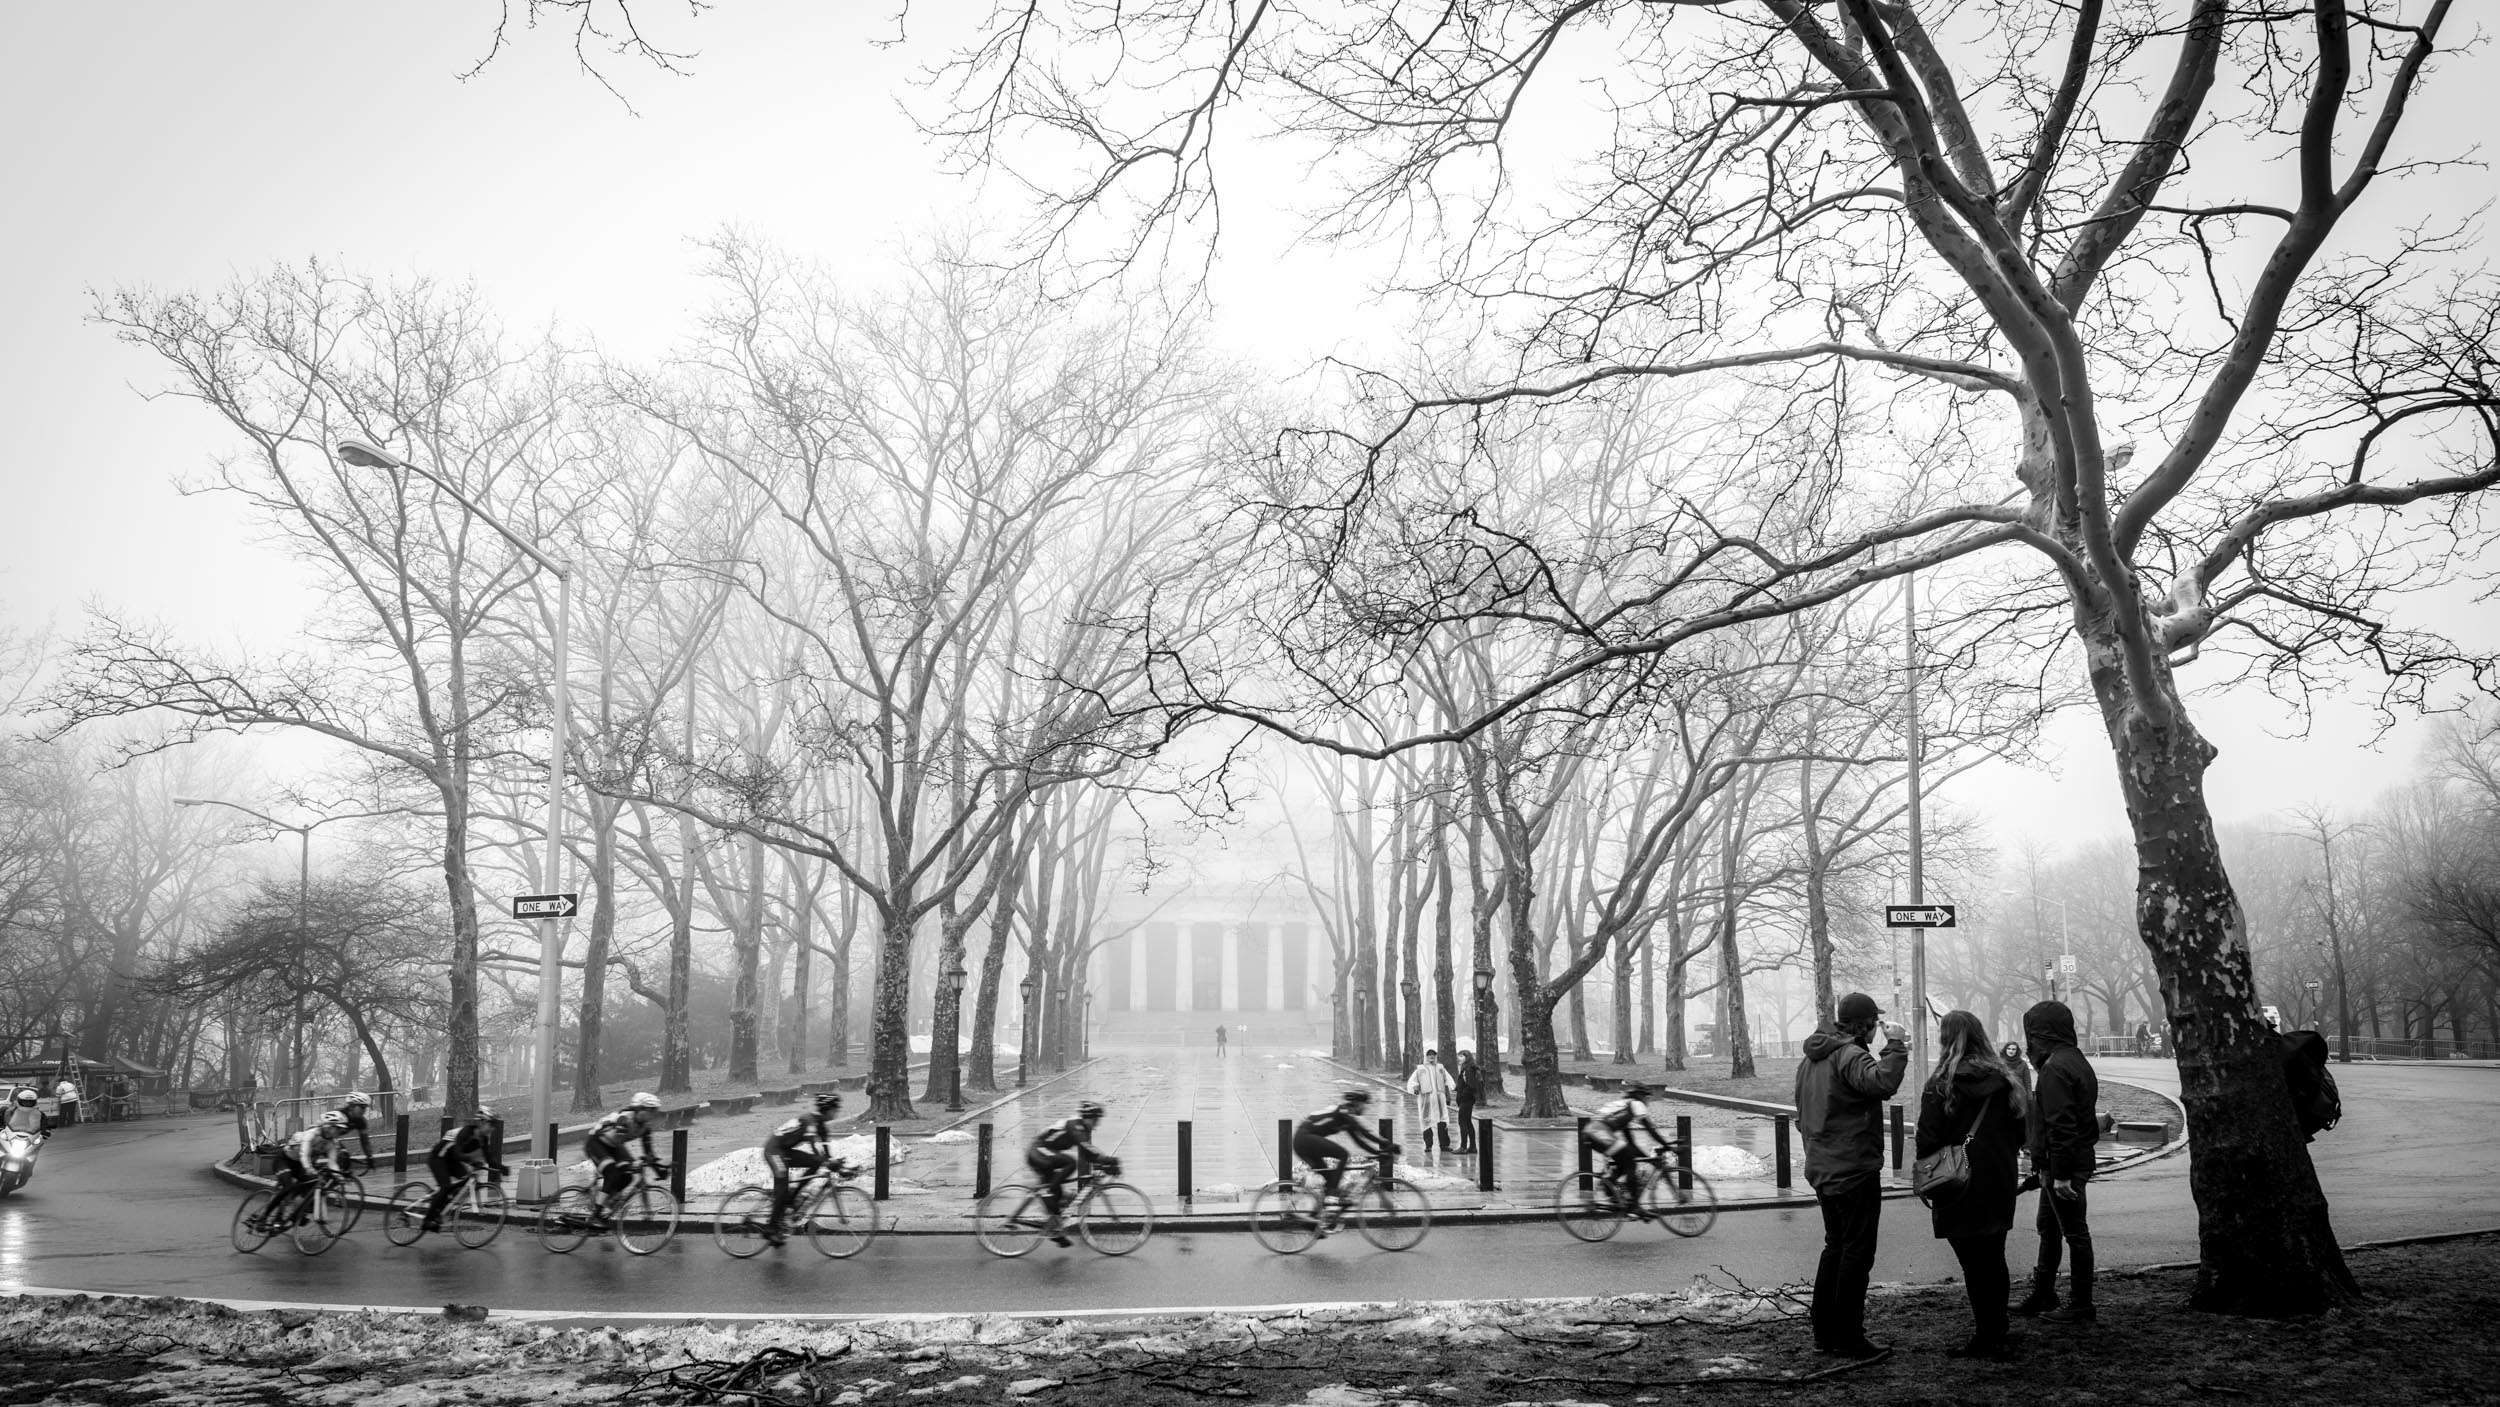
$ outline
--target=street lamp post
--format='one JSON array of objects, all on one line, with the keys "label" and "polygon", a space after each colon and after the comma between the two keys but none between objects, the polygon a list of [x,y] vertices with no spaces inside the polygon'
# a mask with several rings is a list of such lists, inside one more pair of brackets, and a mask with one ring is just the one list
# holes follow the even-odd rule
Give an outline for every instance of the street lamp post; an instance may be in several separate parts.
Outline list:
[{"label": "street lamp post", "polygon": [[1020,1089],[1026,1087],[1029,1068],[1034,1052],[1034,1000],[1040,984],[1029,970],[1018,985],[1022,1000],[1021,1011],[1020,1044],[1017,1083]]},{"label": "street lamp post", "polygon": [[956,1027],[955,1049],[950,1053],[950,1092],[947,1112],[963,1112],[961,1070],[963,1055],[961,997],[969,975],[959,958],[946,971],[944,975],[955,1007]]},{"label": "street lamp post", "polygon": [[[346,439],[334,447],[339,460],[357,467],[406,470],[427,479],[559,582],[552,655],[550,745],[545,812],[545,860],[542,881],[552,893],[561,882],[563,784],[568,741],[569,703],[568,692],[571,567],[530,542],[435,473],[367,443]],[[555,1051],[561,983],[561,943],[558,917],[541,917],[538,1018],[531,1096],[532,1151],[536,1157],[551,1158],[555,1155],[548,1128],[552,1116]]]},{"label": "street lamp post", "polygon": [[1369,1007],[1371,995],[1367,987],[1358,985],[1354,990],[1356,1055],[1358,1068],[1371,1068],[1373,1063],[1373,1051],[1370,1041]]}]

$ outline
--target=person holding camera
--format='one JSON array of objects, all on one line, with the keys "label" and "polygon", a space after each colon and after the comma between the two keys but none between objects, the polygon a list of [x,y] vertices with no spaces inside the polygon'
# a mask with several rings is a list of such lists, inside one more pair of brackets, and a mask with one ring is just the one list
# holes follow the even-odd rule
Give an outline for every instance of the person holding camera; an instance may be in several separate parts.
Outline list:
[{"label": "person holding camera", "polygon": [[[1810,1312],[1818,1352],[1865,1359],[1887,1351],[1865,1337],[1864,1308],[1876,1249],[1881,1209],[1884,1105],[1901,1086],[1908,1060],[1906,1028],[1880,1020],[1882,1012],[1869,995],[1853,991],[1839,1001],[1835,1021],[1808,1037],[1796,1078],[1797,1121],[1806,1149],[1805,1177],[1818,1197],[1825,1233]],[[1868,1049],[1879,1028],[1886,1038],[1880,1056]]]}]

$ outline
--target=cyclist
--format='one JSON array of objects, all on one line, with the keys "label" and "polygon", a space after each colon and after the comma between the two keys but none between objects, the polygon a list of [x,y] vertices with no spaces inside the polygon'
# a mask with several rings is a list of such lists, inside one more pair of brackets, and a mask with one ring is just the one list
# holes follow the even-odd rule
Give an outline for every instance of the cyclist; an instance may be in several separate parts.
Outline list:
[{"label": "cyclist", "polygon": [[1080,1165],[1080,1156],[1101,1165],[1111,1176],[1119,1173],[1118,1159],[1092,1146],[1093,1132],[1105,1116],[1104,1105],[1088,1099],[1080,1103],[1074,1116],[1047,1127],[1029,1144],[1025,1160],[1039,1181],[1039,1192],[1048,1217],[1048,1236],[1059,1246],[1072,1244],[1059,1226],[1066,1182],[1075,1175]]},{"label": "cyclist", "polygon": [[1671,1143],[1651,1119],[1646,1101],[1654,1092],[1649,1085],[1636,1081],[1626,1083],[1620,1096],[1601,1105],[1582,1127],[1581,1140],[1610,1165],[1606,1176],[1619,1200],[1636,1219],[1648,1220],[1647,1213],[1638,1205],[1635,1167],[1642,1155],[1636,1132],[1644,1129],[1661,1150]]},{"label": "cyclist", "polygon": [[593,1210],[592,1226],[603,1229],[608,1223],[608,1205],[633,1179],[633,1164],[627,1144],[639,1140],[641,1147],[640,1161],[658,1171],[666,1167],[658,1161],[652,1143],[651,1116],[661,1107],[657,1095],[646,1091],[634,1094],[623,1108],[607,1115],[589,1131],[584,1142],[584,1153],[598,1176],[600,1192]]},{"label": "cyclist", "polygon": [[292,1213],[292,1201],[324,1176],[343,1172],[345,1152],[343,1138],[347,1128],[345,1115],[335,1110],[324,1113],[319,1121],[289,1137],[280,1146],[280,1159],[273,1195],[268,1210],[268,1227],[285,1226]]},{"label": "cyclist", "polygon": [[344,1118],[346,1130],[354,1134],[359,1144],[364,1168],[370,1170],[375,1163],[369,1132],[368,1112],[371,1102],[370,1096],[360,1091],[351,1091],[343,1100],[337,1112]]},{"label": "cyclist", "polygon": [[812,1112],[800,1114],[780,1124],[766,1140],[761,1152],[773,1175],[773,1200],[767,1239],[774,1245],[782,1244],[793,1193],[791,1171],[794,1167],[804,1174],[830,1166],[835,1173],[847,1171],[848,1165],[830,1154],[828,1120],[840,1109],[840,1095],[827,1091],[814,1097]]},{"label": "cyclist", "polygon": [[449,1201],[470,1178],[483,1171],[500,1177],[503,1124],[490,1108],[481,1107],[468,1120],[446,1128],[427,1154],[427,1165],[437,1188],[423,1209],[423,1229],[428,1232],[440,1231],[440,1219]]},{"label": "cyclist", "polygon": [[1333,1222],[1335,1213],[1346,1205],[1340,1188],[1343,1170],[1352,1153],[1333,1136],[1343,1134],[1375,1157],[1396,1154],[1399,1145],[1385,1143],[1362,1122],[1372,1096],[1368,1090],[1357,1088],[1343,1091],[1336,1106],[1309,1114],[1296,1125],[1292,1146],[1296,1156],[1319,1173],[1323,1181],[1328,1221]]}]

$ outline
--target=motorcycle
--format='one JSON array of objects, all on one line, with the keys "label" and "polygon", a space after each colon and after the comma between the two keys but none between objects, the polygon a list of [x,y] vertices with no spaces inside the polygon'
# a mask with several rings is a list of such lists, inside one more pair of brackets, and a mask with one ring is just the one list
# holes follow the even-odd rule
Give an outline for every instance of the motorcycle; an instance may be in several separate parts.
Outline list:
[{"label": "motorcycle", "polygon": [[4,1197],[30,1180],[34,1170],[37,1149],[42,1141],[41,1136],[14,1130],[0,1130],[0,1197]]}]

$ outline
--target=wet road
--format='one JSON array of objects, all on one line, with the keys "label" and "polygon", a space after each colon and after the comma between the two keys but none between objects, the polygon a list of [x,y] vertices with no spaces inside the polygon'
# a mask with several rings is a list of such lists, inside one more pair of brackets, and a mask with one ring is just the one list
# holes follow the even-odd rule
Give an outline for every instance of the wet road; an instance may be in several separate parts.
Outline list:
[{"label": "wet road", "polygon": [[[34,1183],[0,1203],[0,1291],[41,1288],[255,1300],[433,1306],[456,1301],[507,1310],[580,1310],[611,1314],[830,1313],[1286,1305],[1356,1299],[1556,1296],[1667,1290],[1728,1273],[1754,1285],[1810,1279],[1821,1232],[1814,1210],[1730,1210],[1697,1242],[1634,1226],[1602,1246],[1572,1243],[1552,1223],[1438,1227],[1418,1249],[1390,1255],[1346,1235],[1293,1258],[1270,1255],[1245,1234],[1162,1229],[1139,1255],[1117,1260],[1046,1246],[1024,1261],[996,1261],[963,1236],[886,1237],[855,1261],[828,1262],[798,1244],[751,1262],[729,1261],[704,1237],[684,1238],[653,1258],[632,1258],[604,1242],[555,1257],[516,1227],[485,1251],[465,1251],[441,1237],[394,1249],[368,1224],[322,1258],[301,1258],[280,1241],[251,1256],[234,1254],[224,1235],[239,1194],[204,1169],[231,1146],[232,1124],[208,1119],[78,1127],[47,1145]],[[2360,1065],[2338,1070],[2347,1112],[2343,1125],[2314,1147],[2345,1241],[2500,1225],[2500,1194],[2488,1172],[2500,1163],[2500,1069]],[[2095,1185],[2094,1223],[2104,1265],[2193,1259],[2194,1224],[2183,1154]],[[1888,1203],[1877,1279],[1928,1281],[1954,1274],[1952,1257],[1914,1202]],[[2157,1087],[2176,1083],[2160,1062],[2106,1061],[2104,1074]]]}]

